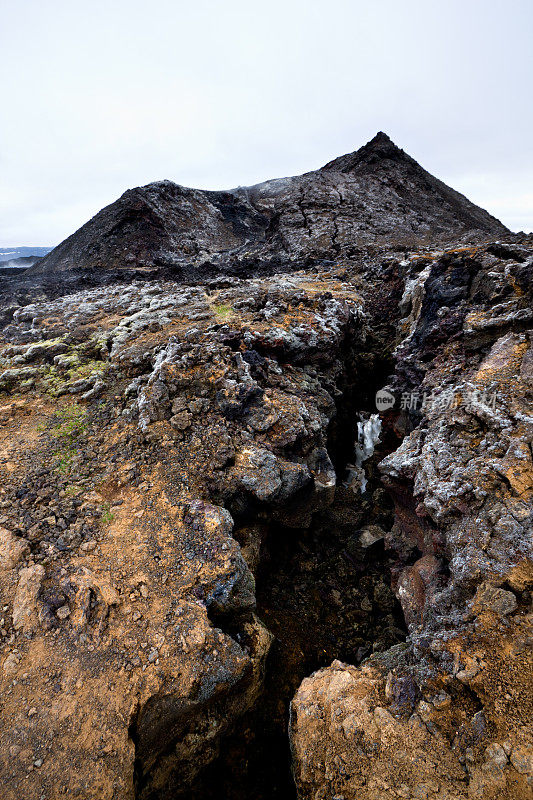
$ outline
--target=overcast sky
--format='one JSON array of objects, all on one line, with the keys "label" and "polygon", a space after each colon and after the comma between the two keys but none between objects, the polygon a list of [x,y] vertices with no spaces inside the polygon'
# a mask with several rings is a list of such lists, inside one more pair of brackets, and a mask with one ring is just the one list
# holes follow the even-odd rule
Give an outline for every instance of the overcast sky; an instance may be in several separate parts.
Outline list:
[{"label": "overcast sky", "polygon": [[0,62],[2,71],[0,113],[0,245],[55,245],[128,188],[164,178],[199,188],[228,188],[315,169],[337,156],[357,149],[381,129],[432,173],[490,211],[514,230],[533,230],[533,2],[529,0],[326,0],[270,0],[260,3],[253,0],[90,0],[0,0]]}]

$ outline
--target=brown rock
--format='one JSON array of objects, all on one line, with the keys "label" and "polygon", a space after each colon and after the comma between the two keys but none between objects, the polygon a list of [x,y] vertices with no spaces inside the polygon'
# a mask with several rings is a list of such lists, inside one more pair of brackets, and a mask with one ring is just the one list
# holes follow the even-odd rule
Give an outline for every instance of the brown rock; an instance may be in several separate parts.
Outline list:
[{"label": "brown rock", "polygon": [[27,541],[15,536],[9,531],[0,527],[0,570],[9,570],[16,566],[30,551],[29,545]]},{"label": "brown rock", "polygon": [[13,603],[13,612],[12,616],[14,629],[22,629],[26,634],[33,631],[38,627],[40,606],[38,599],[41,584],[44,577],[45,571],[42,565],[37,564],[20,570],[18,583]]}]

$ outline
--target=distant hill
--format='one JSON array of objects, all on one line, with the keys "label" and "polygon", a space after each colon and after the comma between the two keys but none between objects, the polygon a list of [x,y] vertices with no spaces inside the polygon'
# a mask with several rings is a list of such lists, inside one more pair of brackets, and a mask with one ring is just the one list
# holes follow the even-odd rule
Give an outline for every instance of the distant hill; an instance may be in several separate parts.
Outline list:
[{"label": "distant hill", "polygon": [[44,256],[51,252],[52,248],[48,247],[30,247],[25,246],[21,247],[0,248],[0,268],[27,268],[33,265]]},{"label": "distant hill", "polygon": [[113,269],[164,266],[177,267],[199,276],[207,267],[222,273],[242,270],[247,274],[261,263],[306,263],[318,259],[333,259],[349,255],[356,248],[370,244],[410,246],[480,240],[510,233],[502,223],[433,176],[381,132],[357,151],[330,162],[320,169],[300,176],[267,181],[251,187],[241,187],[227,191],[205,191],[183,187],[168,180],[126,191],[117,201],[106,207],[31,269],[36,272],[61,271],[76,269]]}]

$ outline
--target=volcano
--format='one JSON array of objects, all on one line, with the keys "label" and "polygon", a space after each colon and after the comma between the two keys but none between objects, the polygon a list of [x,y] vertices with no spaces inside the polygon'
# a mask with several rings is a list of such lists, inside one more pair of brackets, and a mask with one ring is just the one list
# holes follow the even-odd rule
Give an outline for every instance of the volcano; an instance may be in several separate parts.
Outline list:
[{"label": "volcano", "polygon": [[270,180],[256,185],[224,191],[206,191],[182,186],[167,180],[128,190],[120,198],[103,209],[32,268],[35,273],[58,272],[75,269],[88,270],[166,267],[180,268],[200,278],[207,267],[218,272],[252,273],[255,264],[306,264],[322,260],[347,257],[363,245],[414,246],[480,241],[510,233],[498,220],[426,171],[381,131],[373,139],[357,151],[331,161],[322,168],[300,176]]}]

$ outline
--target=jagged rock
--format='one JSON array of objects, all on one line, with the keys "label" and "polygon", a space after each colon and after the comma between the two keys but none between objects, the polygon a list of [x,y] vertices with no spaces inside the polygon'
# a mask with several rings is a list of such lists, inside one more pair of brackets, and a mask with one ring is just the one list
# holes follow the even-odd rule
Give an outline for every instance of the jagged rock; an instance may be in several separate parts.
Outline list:
[{"label": "jagged rock", "polygon": [[484,584],[481,584],[478,588],[472,604],[472,609],[474,614],[492,613],[502,616],[506,616],[516,610],[518,606],[517,600],[514,593],[503,589]]},{"label": "jagged rock", "polygon": [[[515,261],[506,248],[490,247],[485,251],[459,251],[442,255],[422,265],[415,311],[405,292],[399,309],[406,319],[399,325],[405,337],[396,349],[396,370],[393,387],[416,426],[380,465],[396,503],[395,524],[385,539],[398,555],[393,582],[409,627],[410,643],[406,649],[376,656],[359,670],[337,663],[305,680],[293,701],[291,737],[299,798],[335,796],[372,800],[385,797],[530,798],[533,774],[526,760],[519,760],[523,773],[509,759],[508,753],[531,751],[533,732],[523,713],[532,703],[526,642],[531,633],[530,594],[533,577],[531,542],[533,472],[530,446],[533,436],[529,374],[530,335],[525,330],[529,300],[520,264],[533,264],[529,256]],[[408,697],[421,698],[408,715],[397,701],[397,689],[407,681],[413,688]],[[493,308],[503,289],[509,314],[494,314]],[[504,251],[513,265],[510,271],[494,258]],[[454,690],[442,702],[436,692],[443,686]],[[409,293],[416,279],[407,276]],[[471,337],[472,330],[483,331],[483,336]],[[511,290],[511,274],[519,279]]]},{"label": "jagged rock", "polygon": [[426,555],[416,561],[413,565],[402,570],[398,578],[397,593],[400,600],[406,621],[410,625],[421,621],[425,607],[433,602],[435,594],[441,589],[444,581],[441,573],[442,562],[433,555]]},{"label": "jagged rock", "polygon": [[289,462],[280,461],[270,451],[259,448],[248,448],[237,456],[235,470],[238,482],[247,490],[253,493],[256,498],[261,501],[277,500],[282,501],[286,500],[311,481],[311,476],[306,466]]},{"label": "jagged rock", "polygon": [[364,549],[372,548],[379,542],[383,540],[385,533],[378,525],[369,525],[362,529],[359,539],[360,546]]},{"label": "jagged rock", "polygon": [[15,630],[22,630],[27,633],[31,632],[38,626],[39,610],[39,606],[38,597],[45,571],[42,565],[33,565],[33,566],[21,569],[19,574],[19,578],[15,595],[13,601],[13,610],[12,614],[13,626]]},{"label": "jagged rock", "polygon": [[30,551],[29,545],[26,540],[16,537],[9,531],[0,527],[0,571],[9,570],[16,566]]}]

